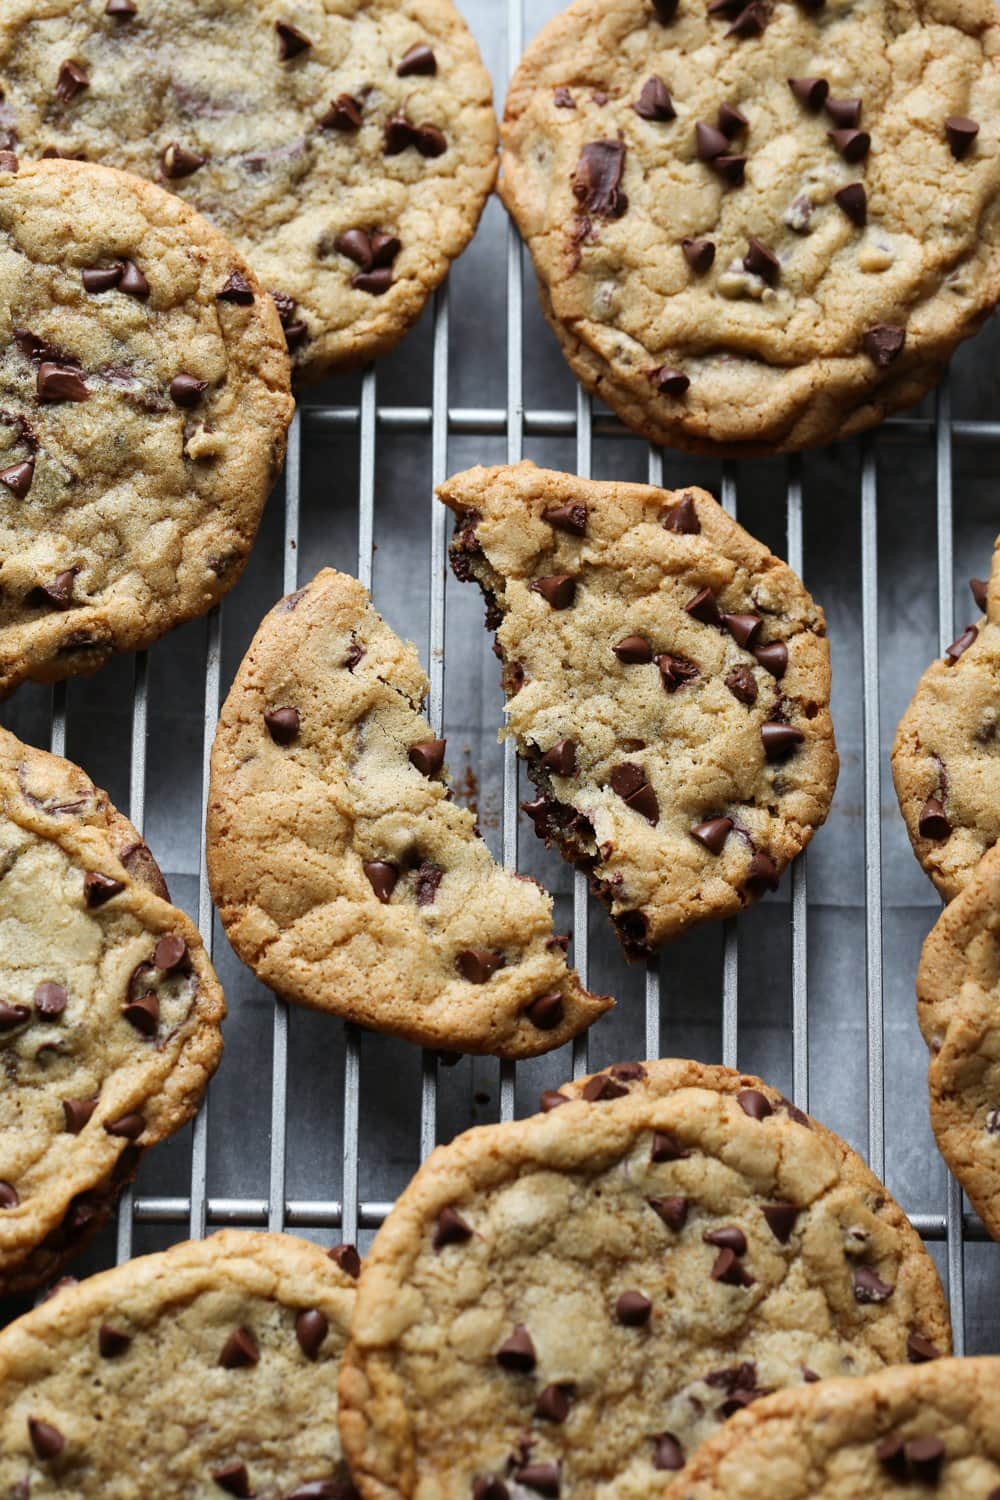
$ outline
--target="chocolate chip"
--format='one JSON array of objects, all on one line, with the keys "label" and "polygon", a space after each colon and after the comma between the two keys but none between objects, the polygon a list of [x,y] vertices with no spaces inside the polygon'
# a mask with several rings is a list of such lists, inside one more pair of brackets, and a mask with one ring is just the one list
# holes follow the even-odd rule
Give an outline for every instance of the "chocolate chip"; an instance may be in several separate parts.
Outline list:
[{"label": "chocolate chip", "polygon": [[389,290],[393,283],[393,274],[390,267],[379,267],[371,270],[356,273],[351,279],[352,288],[366,292],[372,295],[383,295]]},{"label": "chocolate chip", "polygon": [[179,968],[186,961],[188,954],[187,942],[180,934],[166,933],[158,940],[154,948],[153,961],[155,967],[164,972],[170,972]]},{"label": "chocolate chip", "polygon": [[18,499],[24,499],[29,491],[33,480],[36,460],[32,457],[0,471],[0,482]]},{"label": "chocolate chip", "polygon": [[430,125],[416,125],[410,121],[401,107],[386,123],[384,131],[384,143],[383,150],[385,155],[396,155],[413,145],[423,157],[438,157],[447,150],[447,139],[437,127]]},{"label": "chocolate chip", "polygon": [[906,1461],[903,1440],[891,1434],[877,1444],[875,1451],[875,1457],[880,1466],[898,1477],[905,1475],[906,1469]]},{"label": "chocolate chip", "polygon": [[689,265],[696,274],[703,275],[710,269],[714,261],[716,250],[713,242],[706,239],[698,239],[686,237],[681,242],[682,251]]},{"label": "chocolate chip", "polygon": [[678,398],[684,395],[690,386],[690,378],[683,372],[674,367],[667,365],[663,365],[648,371],[648,378],[662,394]]},{"label": "chocolate chip", "polygon": [[536,1363],[536,1352],[531,1338],[525,1325],[517,1324],[512,1333],[500,1346],[495,1355],[496,1362],[504,1369],[526,1373],[534,1370]]},{"label": "chocolate chip", "polygon": [[969,579],[969,586],[976,604],[981,611],[985,612],[987,608],[988,581],[976,578]]},{"label": "chocolate chip", "polygon": [[137,7],[132,0],[107,0],[105,7],[105,14],[120,19],[127,20],[137,15]]},{"label": "chocolate chip", "polygon": [[700,534],[701,529],[693,498],[690,494],[685,494],[679,503],[669,510],[663,520],[663,528],[678,534]]},{"label": "chocolate chip", "polygon": [[864,227],[867,221],[867,197],[864,185],[860,182],[851,182],[834,193],[834,198],[836,203],[850,220],[858,227]]},{"label": "chocolate chip", "polygon": [[780,1202],[762,1205],[762,1212],[773,1235],[781,1244],[787,1244],[800,1212],[798,1205],[786,1202]]},{"label": "chocolate chip", "polygon": [[556,574],[535,579],[530,586],[531,591],[540,594],[553,609],[560,610],[570,607],[574,602],[576,590],[576,579],[570,574]]},{"label": "chocolate chip", "polygon": [[655,826],[659,818],[659,807],[655,793],[649,784],[642,768],[632,763],[625,762],[613,767],[610,774],[610,784],[612,789],[625,803]]},{"label": "chocolate chip", "polygon": [[665,25],[670,23],[675,17],[680,0],[652,0],[653,9],[658,20]]},{"label": "chocolate chip", "polygon": [[30,1416],[27,1420],[28,1432],[32,1448],[37,1458],[42,1461],[47,1461],[58,1457],[65,1449],[65,1437],[54,1425]]},{"label": "chocolate chip", "polygon": [[621,639],[612,649],[617,658],[624,664],[647,664],[651,662],[653,657],[652,647],[645,637],[638,635],[630,635]]},{"label": "chocolate chip", "polygon": [[161,159],[164,176],[169,180],[179,180],[191,176],[203,166],[207,159],[204,155],[182,145],[176,141],[171,141],[163,150]]},{"label": "chocolate chip", "polygon": [[44,607],[54,607],[60,610],[69,609],[73,602],[73,587],[76,574],[79,570],[75,567],[63,571],[52,580],[38,585],[32,592],[27,602]]},{"label": "chocolate chip", "polygon": [[266,710],[263,715],[266,728],[272,740],[280,746],[286,746],[296,741],[300,730],[301,718],[298,710],[293,707],[282,707],[272,710]]},{"label": "chocolate chip", "polygon": [[738,645],[749,650],[763,623],[762,616],[750,613],[739,614],[727,613],[722,615],[722,622]]},{"label": "chocolate chip", "polygon": [[721,1249],[731,1250],[737,1257],[745,1254],[747,1249],[747,1242],[745,1234],[738,1226],[730,1225],[703,1233],[703,1241]]},{"label": "chocolate chip", "polygon": [[100,1326],[98,1334],[98,1348],[102,1358],[115,1358],[126,1352],[132,1341],[130,1336],[105,1323]]},{"label": "chocolate chip", "polygon": [[569,1414],[574,1388],[571,1384],[551,1383],[544,1388],[537,1399],[534,1410],[535,1416],[558,1424],[564,1423]]},{"label": "chocolate chip", "polygon": [[402,77],[414,75],[434,75],[437,71],[436,58],[431,48],[425,44],[415,44],[404,55],[396,69],[397,76]]},{"label": "chocolate chip", "polygon": [[959,658],[976,640],[978,636],[978,630],[976,626],[970,625],[947,647],[944,655],[953,665]]},{"label": "chocolate chip", "polygon": [[280,20],[275,22],[275,29],[278,35],[279,61],[285,61],[290,60],[313,46],[311,40],[300,30],[292,24]]},{"label": "chocolate chip", "polygon": [[515,1471],[514,1478],[521,1484],[546,1497],[558,1497],[560,1493],[560,1465],[556,1462],[542,1462],[523,1465]]},{"label": "chocolate chip", "polygon": [[653,75],[643,84],[638,98],[632,107],[637,114],[645,120],[663,122],[672,120],[677,116],[666,86],[661,77]]},{"label": "chocolate chip", "polygon": [[34,991],[33,1003],[40,1016],[46,1020],[54,1020],[64,1013],[68,1002],[68,995],[64,986],[52,981],[46,981],[39,984]]},{"label": "chocolate chip", "polygon": [[553,103],[556,108],[576,109],[576,105],[571,92],[568,87],[562,86],[554,88],[553,95]]},{"label": "chocolate chip", "polygon": [[16,153],[10,150],[2,149],[0,152],[0,171],[4,172],[15,173],[19,170],[19,162]]},{"label": "chocolate chip", "polygon": [[756,702],[758,694],[757,683],[752,671],[748,666],[743,665],[736,668],[728,674],[724,680],[727,688],[738,700],[749,706]]},{"label": "chocolate chip", "polygon": [[854,1298],[860,1303],[882,1303],[890,1297],[894,1289],[893,1285],[883,1282],[871,1266],[856,1266],[853,1273]]},{"label": "chocolate chip", "polygon": [[588,1102],[607,1102],[627,1095],[628,1089],[616,1081],[607,1073],[595,1075],[589,1078],[581,1090],[581,1098]]},{"label": "chocolate chip", "polygon": [[98,908],[124,889],[124,882],[97,872],[89,872],[84,876],[83,889],[85,907],[91,910]]},{"label": "chocolate chip", "polygon": [[683,1228],[687,1218],[689,1209],[689,1200],[682,1196],[668,1196],[656,1198],[647,1198],[647,1203],[668,1227],[677,1233]]},{"label": "chocolate chip", "polygon": [[819,77],[788,78],[789,87],[796,99],[808,109],[815,113],[821,110],[829,94],[829,85],[826,79]]},{"label": "chocolate chip", "polygon": [[753,897],[760,897],[767,891],[777,890],[779,885],[779,875],[777,865],[771,856],[763,851],[756,851],[751,858],[745,879],[745,888]]},{"label": "chocolate chip", "polygon": [[576,746],[574,740],[567,738],[563,738],[555,743],[552,747],[541,756],[539,764],[543,769],[553,774],[565,777],[575,774],[576,768]]},{"label": "chocolate chip", "polygon": [[296,1337],[302,1351],[309,1360],[315,1360],[330,1327],[326,1316],[318,1307],[300,1311],[297,1315],[295,1322]]},{"label": "chocolate chip", "polygon": [[137,1112],[130,1112],[113,1121],[105,1122],[104,1131],[112,1137],[130,1140],[136,1140],[141,1136],[146,1127],[146,1122],[144,1116]]},{"label": "chocolate chip", "polygon": [[696,664],[687,658],[669,653],[662,653],[655,657],[664,689],[671,694],[700,676],[700,670]]},{"label": "chocolate chip", "polygon": [[801,744],[805,738],[803,732],[790,725],[778,722],[767,722],[761,726],[760,735],[766,761],[771,762],[783,759]]},{"label": "chocolate chip", "polygon": [[216,294],[216,300],[224,301],[239,305],[251,305],[254,300],[254,293],[245,276],[239,270],[233,270],[222,287]]},{"label": "chocolate chip", "polygon": [[321,127],[334,129],[344,132],[354,132],[361,128],[363,121],[362,104],[354,97],[346,94],[342,94],[333,99],[328,109],[319,121]]},{"label": "chocolate chip", "polygon": [[122,274],[118,284],[118,289],[123,293],[144,301],[150,295],[150,286],[147,279],[134,262],[127,260],[123,264]]},{"label": "chocolate chip", "polygon": [[372,268],[373,260],[370,235],[360,228],[351,228],[337,235],[334,241],[334,249],[349,258],[364,269]]},{"label": "chocolate chip", "polygon": [[753,654],[758,663],[778,681],[782,678],[787,668],[788,660],[788,651],[787,644],[782,641],[777,641],[753,648]]},{"label": "chocolate chip", "polygon": [[287,324],[284,329],[287,349],[291,351],[297,348],[307,341],[308,335],[308,325],[300,320],[295,322]]},{"label": "chocolate chip", "polygon": [[717,113],[717,121],[718,127],[729,141],[750,127],[747,118],[738,108],[727,102],[723,102],[720,106]]},{"label": "chocolate chip", "polygon": [[91,1118],[96,1108],[98,1100],[94,1097],[85,1099],[63,1099],[62,1104],[66,1131],[77,1136],[84,1128]]},{"label": "chocolate chip", "polygon": [[653,1135],[650,1159],[652,1163],[661,1163],[689,1158],[692,1154],[690,1149],[682,1144],[674,1135],[666,1131],[655,1131]]},{"label": "chocolate chip", "polygon": [[525,1009],[524,1013],[532,1024],[541,1031],[551,1031],[562,1023],[565,1013],[564,999],[560,991],[552,991],[533,1000]]},{"label": "chocolate chip", "polygon": [[827,97],[825,104],[826,112],[833,121],[835,126],[844,130],[856,129],[860,121],[862,102],[860,98],[838,99]]},{"label": "chocolate chip", "polygon": [[732,186],[737,186],[742,184],[744,180],[746,163],[747,159],[745,155],[733,155],[727,154],[715,157],[712,163],[712,168]]},{"label": "chocolate chip", "polygon": [[124,265],[119,263],[110,267],[97,267],[85,268],[81,274],[81,279],[84,290],[91,294],[98,294],[112,289],[118,286],[124,272]]},{"label": "chocolate chip", "polygon": [[182,372],[175,376],[171,381],[169,387],[169,393],[175,405],[184,408],[192,408],[197,405],[201,397],[208,388],[209,382]]},{"label": "chocolate chip", "polygon": [[258,1364],[260,1356],[258,1347],[252,1332],[244,1327],[239,1327],[228,1336],[221,1350],[218,1361],[219,1366],[230,1369],[252,1366]]},{"label": "chocolate chip", "polygon": [[654,1439],[654,1445],[653,1468],[658,1471],[676,1471],[682,1469],[685,1464],[684,1452],[680,1444],[672,1434],[664,1433]]},{"label": "chocolate chip", "polygon": [[4,1180],[0,1180],[0,1209],[9,1209],[17,1207],[20,1202],[19,1196],[13,1185],[8,1181]]},{"label": "chocolate chip", "polygon": [[383,904],[388,904],[393,891],[398,881],[398,870],[396,866],[388,862],[375,860],[363,863],[363,871],[379,901]]},{"label": "chocolate chip", "polygon": [[652,1302],[638,1290],[629,1290],[624,1292],[617,1298],[615,1306],[615,1320],[624,1326],[631,1327],[645,1326],[649,1321],[652,1313]]},{"label": "chocolate chip", "polygon": [[725,32],[726,37],[734,37],[742,39],[761,35],[766,28],[769,18],[769,12],[762,0],[752,0],[739,12],[732,26]]},{"label": "chocolate chip", "polygon": [[621,217],[627,210],[628,200],[621,187],[627,149],[623,141],[600,140],[583,145],[571,183],[573,193],[584,213],[590,216],[609,219]]},{"label": "chocolate chip", "polygon": [[12,1005],[0,999],[0,1032],[12,1030],[22,1025],[30,1019],[31,1011],[27,1006],[16,1004]]},{"label": "chocolate chip", "polygon": [[685,611],[694,618],[705,624],[716,626],[722,626],[722,616],[713,592],[710,588],[706,587],[698,591],[684,606]]},{"label": "chocolate chip", "polygon": [[69,102],[85,89],[89,87],[90,81],[88,74],[84,68],[72,61],[64,61],[60,67],[54,95],[55,99],[64,102]]},{"label": "chocolate chip", "polygon": [[224,1492],[244,1500],[252,1495],[247,1467],[242,1461],[235,1460],[211,1472],[212,1481]]},{"label": "chocolate chip", "polygon": [[148,1038],[157,1034],[160,1013],[158,997],[151,992],[128,1001],[122,1009],[122,1015],[125,1020],[144,1036]]},{"label": "chocolate chip", "polygon": [[719,156],[728,152],[729,146],[729,141],[726,135],[719,129],[703,121],[698,121],[695,126],[695,145],[696,155],[699,160],[706,162],[712,161]]},{"label": "chocolate chip", "polygon": [[754,1283],[754,1278],[741,1263],[735,1252],[729,1248],[725,1248],[720,1251],[713,1264],[710,1272],[711,1278],[715,1281],[730,1285],[747,1287]]},{"label": "chocolate chip", "polygon": [[690,835],[700,843],[713,855],[717,855],[721,853],[727,837],[734,825],[733,820],[727,817],[717,817],[706,821],[690,829]]},{"label": "chocolate chip", "polygon": [[780,263],[769,247],[756,237],[750,236],[748,242],[748,251],[742,260],[745,270],[758,276],[772,286],[776,285],[780,277]]},{"label": "chocolate chip", "polygon": [[842,158],[850,164],[856,164],[867,157],[871,143],[870,135],[865,131],[846,129],[839,129],[828,132],[828,137]]},{"label": "chocolate chip", "polygon": [[433,1249],[438,1252],[449,1245],[467,1242],[473,1236],[473,1230],[453,1206],[447,1206],[438,1214],[433,1240]]},{"label": "chocolate chip", "polygon": [[737,1101],[742,1109],[750,1118],[761,1121],[773,1114],[772,1106],[766,1097],[761,1091],[752,1088],[739,1091],[736,1096]]},{"label": "chocolate chip", "polygon": [[504,966],[504,956],[496,951],[481,949],[469,949],[461,951],[456,957],[455,965],[462,977],[469,983],[478,984],[487,983],[494,973]]},{"label": "chocolate chip", "polygon": [[509,1492],[507,1487],[499,1477],[491,1475],[481,1475],[474,1478],[472,1492],[473,1500],[509,1500]]},{"label": "chocolate chip", "polygon": [[89,398],[90,393],[79,370],[53,361],[45,360],[40,364],[37,375],[37,392],[39,400],[43,402],[58,402],[62,401],[83,402]]},{"label": "chocolate chip", "polygon": [[574,535],[581,536],[585,534],[588,514],[586,506],[581,503],[567,503],[562,505],[548,508],[542,512],[542,519],[555,529]]},{"label": "chocolate chip", "polygon": [[359,1279],[361,1268],[361,1259],[354,1244],[344,1243],[333,1246],[328,1252],[328,1258],[332,1261],[344,1272],[353,1279]]},{"label": "chocolate chip", "polygon": [[906,1348],[908,1362],[916,1364],[932,1361],[941,1357],[941,1352],[933,1342],[917,1332],[912,1331],[907,1335]]},{"label": "chocolate chip", "polygon": [[947,140],[954,158],[960,160],[968,154],[979,132],[979,124],[968,117],[954,115],[946,118],[944,126]]},{"label": "chocolate chip", "polygon": [[808,1367],[803,1366],[802,1371],[803,1381],[806,1383],[815,1383],[821,1380],[821,1376]]},{"label": "chocolate chip", "polygon": [[924,803],[918,818],[918,830],[921,836],[928,839],[943,839],[948,837],[953,829],[946,815],[942,802],[936,797],[928,797]]},{"label": "chocolate chip", "polygon": [[916,1471],[916,1477],[925,1481],[936,1479],[945,1454],[945,1444],[941,1438],[932,1435],[914,1437],[905,1443],[905,1455],[912,1469]]}]

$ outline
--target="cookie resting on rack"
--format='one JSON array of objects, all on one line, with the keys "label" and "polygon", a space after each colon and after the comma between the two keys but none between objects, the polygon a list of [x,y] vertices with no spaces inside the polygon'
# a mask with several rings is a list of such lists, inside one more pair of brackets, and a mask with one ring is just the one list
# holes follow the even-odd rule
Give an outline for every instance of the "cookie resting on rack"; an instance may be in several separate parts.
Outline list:
[{"label": "cookie resting on rack", "polygon": [[0,1049],[5,1084],[0,1095],[0,1296],[36,1287],[83,1247],[108,1216],[123,1185],[133,1176],[144,1149],[171,1135],[191,1118],[222,1053],[223,995],[195,926],[170,903],[160,872],[138,833],[78,767],[0,732]]},{"label": "cookie resting on rack", "polygon": [[1000,297],[1000,23],[992,0],[644,0],[576,0],[529,45],[512,80],[504,111],[501,194],[534,258],[543,309],[576,376],[636,430],[658,443],[704,452],[754,455],[793,451],[863,430],[921,397],[940,377],[954,347],[977,330]]},{"label": "cookie resting on rack", "polygon": [[729,1416],[771,1390],[948,1353],[950,1338],[945,1304],[932,1261],[902,1211],[848,1146],[754,1077],[687,1061],[621,1065],[543,1096],[543,1115],[469,1131],[431,1155],[390,1212],[366,1259],[339,1388],[343,1448],[363,1500],[519,1500],[535,1493],[570,1500],[627,1500],[662,1495],[697,1446]]},{"label": "cookie resting on rack", "polygon": [[469,30],[449,0],[212,0],[5,0],[0,11],[0,143],[31,155],[81,156],[158,181],[205,214],[238,246],[278,305],[297,377],[314,380],[334,367],[357,364],[389,349],[409,327],[472,235],[495,180],[497,135],[490,81]]},{"label": "cookie resting on rack", "polygon": [[0,1333],[0,1492],[15,1497],[54,1495],[74,1500],[133,1500],[154,1494],[162,1500],[228,1495],[266,1500],[358,1500],[341,1455],[336,1418],[336,1380],[355,1302],[357,1261],[346,1271],[316,1245],[290,1235],[227,1231],[125,1263],[56,1294]]},{"label": "cookie resting on rack", "polygon": [[437,739],[420,709],[429,687],[413,645],[403,643],[378,616],[364,587],[353,578],[325,569],[308,586],[280,602],[262,622],[222,710],[212,755],[207,837],[210,886],[231,944],[260,980],[286,998],[434,1048],[521,1058],[544,1052],[582,1031],[613,1002],[585,991],[564,958],[567,940],[552,933],[552,900],[535,882],[500,868],[476,832],[474,814],[454,803],[444,772],[445,740]]},{"label": "cookie resting on rack", "polygon": [[143,649],[173,626],[209,610],[238,579],[252,545],[263,506],[282,459],[292,408],[288,361],[277,313],[229,242],[205,220],[162,188],[104,167],[57,160],[26,165],[0,149],[0,695],[27,679],[50,681],[97,669],[116,651]]},{"label": "cookie resting on rack", "polygon": [[980,860],[967,884],[942,913],[924,943],[917,979],[918,1017],[930,1054],[928,1078],[931,1120],[939,1148],[992,1236],[1000,1240],[1000,845],[996,845]]},{"label": "cookie resting on rack", "polygon": [[1000,836],[1000,543],[998,539],[989,581],[972,580],[974,601],[985,614],[967,626],[940,657],[922,675],[911,702],[899,724],[892,752],[892,773],[899,802],[915,854],[944,900],[950,901],[969,883],[982,856]]},{"label": "cookie resting on rack", "polygon": [[740,526],[702,489],[668,492],[643,485],[588,481],[522,463],[511,468],[472,469],[447,480],[437,492],[458,518],[450,555],[456,575],[481,584],[502,665],[509,727],[539,794],[526,808],[539,834],[587,871],[630,957],[643,955],[705,918],[731,916],[772,888],[827,815],[839,769],[829,711],[830,667],[823,615],[794,573]]},{"label": "cookie resting on rack", "polygon": [[737,1416],[704,1445],[666,1493],[666,1500],[728,1500],[758,1492],[773,1500],[895,1500],[902,1494],[932,1494],[943,1500],[991,1500],[1000,1493],[1000,1358],[948,1359],[886,1371],[854,1380],[840,1380],[769,1396]]}]

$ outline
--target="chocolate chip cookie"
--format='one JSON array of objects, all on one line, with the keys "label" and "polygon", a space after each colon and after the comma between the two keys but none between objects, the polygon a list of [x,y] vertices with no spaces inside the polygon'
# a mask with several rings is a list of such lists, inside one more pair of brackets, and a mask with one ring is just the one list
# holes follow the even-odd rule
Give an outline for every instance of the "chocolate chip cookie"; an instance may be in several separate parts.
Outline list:
[{"label": "chocolate chip cookie", "polygon": [[420,708],[428,686],[413,645],[405,644],[382,622],[360,582],[328,569],[284,600],[263,620],[223,708],[212,756],[207,842],[212,891],[231,944],[264,983],[287,998],[435,1048],[520,1058],[546,1052],[583,1030],[613,1002],[585,991],[565,960],[566,938],[552,933],[552,900],[535,882],[499,868],[476,832],[474,814],[453,802],[444,770],[445,741],[435,737]]},{"label": "chocolate chip cookie", "polygon": [[174,1133],[191,1118],[221,1055],[222,992],[196,928],[169,900],[160,872],[135,829],[77,767],[0,732],[0,970],[0,1048],[4,1077],[0,1101],[0,1295],[32,1288],[49,1277],[88,1241],[110,1213],[121,1186],[133,1176],[144,1149]]},{"label": "chocolate chip cookie", "polygon": [[903,817],[917,858],[945,901],[953,899],[972,877],[980,859],[1000,835],[1000,547],[998,543],[989,582],[972,580],[973,600],[984,613],[962,631],[942,657],[931,664],[920,679],[913,698],[898,726],[892,752],[892,773]]},{"label": "chocolate chip cookie", "polygon": [[918,1017],[931,1057],[928,1076],[932,1123],[939,1148],[992,1235],[1000,1240],[1000,846],[994,846],[980,861],[968,882],[944,911],[924,943],[917,979]]},{"label": "chocolate chip cookie", "polygon": [[693,1062],[625,1064],[543,1096],[546,1114],[472,1130],[433,1153],[391,1211],[366,1260],[340,1385],[343,1448],[364,1500],[405,1500],[432,1494],[442,1500],[513,1500],[538,1494],[570,1500],[659,1495],[718,1424],[769,1391],[949,1352],[948,1319],[936,1272],[914,1229],[858,1156],[758,1079]]},{"label": "chocolate chip cookie", "polygon": [[202,1242],[182,1243],[161,1254],[145,1256],[63,1290],[0,1333],[0,1491],[14,1497],[54,1495],[90,1500],[155,1494],[165,1500],[218,1495],[280,1500],[357,1500],[341,1455],[336,1423],[336,1379],[355,1301],[355,1280],[313,1243],[287,1235],[223,1231]]},{"label": "chocolate chip cookie", "polygon": [[447,481],[437,493],[458,517],[450,556],[457,576],[478,581],[487,599],[487,626],[496,630],[507,700],[508,725],[539,794],[524,806],[540,835],[588,872],[630,956],[643,955],[705,918],[731,915],[776,886],[781,873],[827,816],[838,768],[829,709],[830,670],[824,618],[797,577],[700,490],[668,492],[642,485],[588,481],[522,464],[512,468],[472,469]]},{"label": "chocolate chip cookie", "polygon": [[772,1395],[736,1417],[702,1447],[666,1493],[669,1500],[731,1500],[735,1493],[751,1493],[751,1483],[770,1500],[854,1500],[863,1495],[875,1500],[907,1494],[932,1494],[952,1500],[994,1500],[1000,1493],[1000,1358],[950,1359]]},{"label": "chocolate chip cookie", "polygon": [[870,4],[745,0],[575,0],[529,47],[511,83],[504,116],[502,195],[533,256],[546,314],[577,377],[641,434],[677,448],[748,455],[793,451],[865,429],[918,398],[938,380],[953,348],[977,329],[1000,297],[1000,24],[992,0],[877,0]]},{"label": "chocolate chip cookie", "polygon": [[277,303],[297,377],[308,380],[385,352],[405,333],[474,231],[496,175],[496,131],[490,81],[466,25],[450,0],[293,0],[45,0],[4,0],[0,22],[0,144],[30,155],[82,156],[159,181],[207,215],[239,247]]},{"label": "chocolate chip cookie", "polygon": [[209,610],[240,576],[280,461],[292,412],[288,364],[278,315],[229,241],[184,203],[156,186],[104,167],[58,160],[18,166],[16,156],[0,150],[0,695],[27,678],[48,681],[97,669],[113,652],[144,648],[173,626]]}]

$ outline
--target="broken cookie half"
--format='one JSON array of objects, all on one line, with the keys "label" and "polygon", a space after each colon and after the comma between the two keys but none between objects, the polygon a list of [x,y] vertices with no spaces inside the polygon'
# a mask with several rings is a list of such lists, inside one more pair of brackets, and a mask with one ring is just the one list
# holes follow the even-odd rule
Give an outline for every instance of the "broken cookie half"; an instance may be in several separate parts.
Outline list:
[{"label": "broken cookie half", "polygon": [[212,755],[207,837],[212,892],[234,950],[262,981],[286,998],[431,1047],[515,1058],[540,1054],[576,1036],[613,1003],[586,991],[565,961],[566,940],[552,932],[552,900],[537,884],[500,868],[476,833],[474,814],[452,802],[444,771],[445,741],[436,738],[420,710],[428,685],[413,646],[400,640],[381,619],[358,580],[324,569],[307,587],[281,601],[260,625],[223,708]]},{"label": "broken cookie half", "polygon": [[643,956],[705,918],[730,916],[769,890],[827,817],[839,765],[829,710],[830,667],[824,617],[794,572],[739,526],[704,490],[669,492],[643,485],[588,481],[523,463],[512,467],[476,468],[450,478],[437,492],[458,518],[450,555],[457,577],[479,582],[503,666],[509,727],[538,793],[525,807],[539,835],[588,872],[630,957]]}]

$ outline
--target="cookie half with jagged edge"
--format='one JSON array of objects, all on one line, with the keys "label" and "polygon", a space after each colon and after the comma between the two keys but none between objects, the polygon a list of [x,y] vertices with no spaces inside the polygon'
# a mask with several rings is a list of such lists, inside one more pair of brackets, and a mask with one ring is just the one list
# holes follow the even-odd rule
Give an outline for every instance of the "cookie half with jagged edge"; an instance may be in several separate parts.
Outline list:
[{"label": "cookie half with jagged edge", "polygon": [[514,1500],[537,1494],[568,1500],[637,1500],[659,1495],[721,1422],[767,1393],[949,1353],[950,1335],[946,1306],[933,1262],[904,1214],[853,1150],[757,1078],[727,1069],[680,1061],[621,1064],[542,1096],[542,1115],[470,1130],[431,1155],[392,1209],[367,1255],[339,1388],[344,1452],[364,1500]]},{"label": "cookie half with jagged edge", "polygon": [[221,714],[212,754],[207,836],[208,864],[213,895],[233,949],[264,983],[288,999],[433,1048],[510,1057],[534,1056],[561,1044],[584,1029],[613,1003],[585,990],[565,959],[566,940],[552,932],[552,900],[535,882],[499,867],[476,831],[474,814],[454,802],[444,771],[445,742],[435,738],[420,708],[429,687],[414,647],[400,640],[378,615],[360,582],[328,568],[266,615],[242,663]]},{"label": "cookie half with jagged edge", "polygon": [[585,480],[526,464],[468,470],[447,480],[437,492],[457,517],[450,558],[457,577],[479,582],[503,667],[508,726],[539,795],[525,807],[541,836],[589,874],[630,957],[642,956],[705,918],[731,916],[772,888],[827,815],[839,770],[829,709],[830,666],[823,614],[792,571],[745,531],[702,489],[668,492],[644,485]]},{"label": "cookie half with jagged edge", "polygon": [[223,994],[196,927],[169,899],[161,874],[140,835],[76,765],[0,733],[0,1054],[6,1079],[0,1097],[0,1295],[31,1289],[54,1275],[100,1229],[146,1148],[173,1134],[192,1117],[222,1053]]}]

